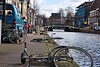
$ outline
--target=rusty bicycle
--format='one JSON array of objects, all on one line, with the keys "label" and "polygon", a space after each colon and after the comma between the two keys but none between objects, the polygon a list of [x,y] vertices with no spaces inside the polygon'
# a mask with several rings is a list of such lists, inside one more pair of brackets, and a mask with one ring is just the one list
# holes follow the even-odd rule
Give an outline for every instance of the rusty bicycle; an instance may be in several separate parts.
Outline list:
[{"label": "rusty bicycle", "polygon": [[[35,61],[40,62],[38,63],[43,62],[44,62],[44,61],[51,65],[51,67],[93,67],[93,60],[90,54],[85,50],[81,48],[72,46],[60,46],[56,47],[53,49],[51,51],[47,56],[43,56],[42,54],[36,55],[28,54],[27,51],[27,45],[25,41],[24,51],[21,53],[21,63],[23,64],[27,63],[26,64],[26,67],[31,67],[31,63]],[[26,62],[27,58],[29,60]]]}]

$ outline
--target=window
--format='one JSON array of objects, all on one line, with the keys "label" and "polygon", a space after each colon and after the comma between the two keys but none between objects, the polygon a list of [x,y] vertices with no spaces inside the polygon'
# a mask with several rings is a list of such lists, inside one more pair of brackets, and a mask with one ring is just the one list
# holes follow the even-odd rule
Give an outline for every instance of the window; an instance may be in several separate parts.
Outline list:
[{"label": "window", "polygon": [[0,5],[0,16],[3,15],[3,7],[4,6]]},{"label": "window", "polygon": [[[6,5],[5,15],[8,16],[13,16],[13,10],[12,6],[8,5]],[[0,16],[4,15],[3,14],[3,5],[0,5]]]},{"label": "window", "polygon": [[20,10],[16,7],[18,19],[19,18],[23,17],[21,15],[21,14]]}]

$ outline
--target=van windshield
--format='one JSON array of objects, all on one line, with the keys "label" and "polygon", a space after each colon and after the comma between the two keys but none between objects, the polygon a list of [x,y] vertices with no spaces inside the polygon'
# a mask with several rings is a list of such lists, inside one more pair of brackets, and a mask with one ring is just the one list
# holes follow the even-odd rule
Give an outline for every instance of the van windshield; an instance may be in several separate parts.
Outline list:
[{"label": "van windshield", "polygon": [[[8,16],[13,16],[13,9],[11,5],[6,5],[5,15]],[[0,16],[4,15],[3,14],[3,5],[0,4]]]}]

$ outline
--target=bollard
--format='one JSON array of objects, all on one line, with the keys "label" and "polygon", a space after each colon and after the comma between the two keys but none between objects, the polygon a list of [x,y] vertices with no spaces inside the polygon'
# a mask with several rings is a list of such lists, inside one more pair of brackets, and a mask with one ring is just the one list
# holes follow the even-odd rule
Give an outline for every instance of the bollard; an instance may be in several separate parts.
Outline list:
[{"label": "bollard", "polygon": [[27,46],[25,41],[24,46],[24,51],[26,54],[27,50]]}]

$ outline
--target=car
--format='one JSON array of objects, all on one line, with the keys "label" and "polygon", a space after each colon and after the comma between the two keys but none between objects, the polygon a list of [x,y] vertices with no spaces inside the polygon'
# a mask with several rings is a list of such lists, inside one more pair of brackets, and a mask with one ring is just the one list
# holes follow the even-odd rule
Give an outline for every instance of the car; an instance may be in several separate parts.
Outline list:
[{"label": "car", "polygon": [[[20,11],[15,5],[8,3],[6,3],[5,17],[6,19],[5,28],[4,32],[6,29],[6,31],[11,29],[15,29],[19,30],[23,32],[23,26],[24,28],[23,23],[24,25],[23,19],[25,19],[25,17],[22,18],[21,12]],[[4,3],[0,2],[0,20],[3,20],[3,4]]]},{"label": "car", "polygon": [[100,31],[100,26],[97,26],[93,28],[95,29],[93,30]]}]

